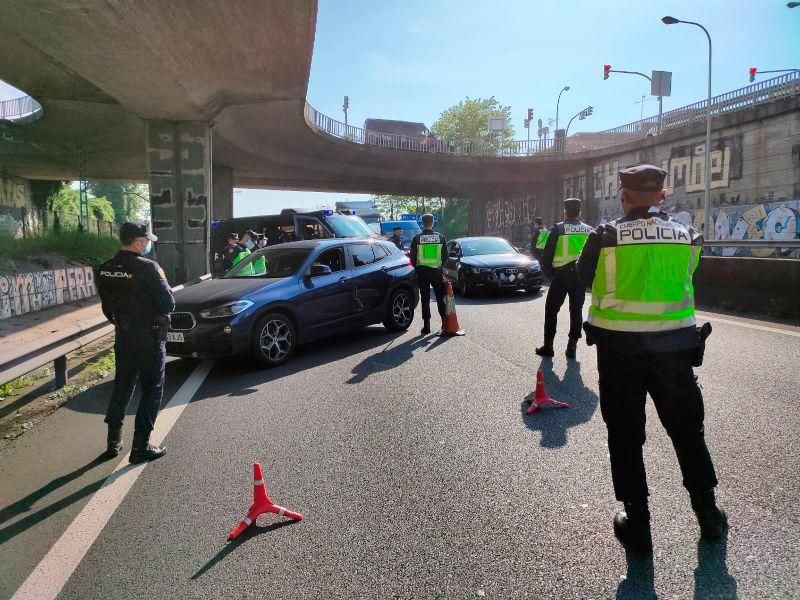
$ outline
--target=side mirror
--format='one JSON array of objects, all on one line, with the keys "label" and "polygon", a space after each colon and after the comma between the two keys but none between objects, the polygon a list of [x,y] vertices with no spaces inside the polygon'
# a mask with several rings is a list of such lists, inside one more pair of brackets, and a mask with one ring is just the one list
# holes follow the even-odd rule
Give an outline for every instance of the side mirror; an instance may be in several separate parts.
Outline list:
[{"label": "side mirror", "polygon": [[323,276],[332,274],[332,270],[329,266],[320,264],[313,264],[310,269],[310,275],[312,278],[315,277]]}]

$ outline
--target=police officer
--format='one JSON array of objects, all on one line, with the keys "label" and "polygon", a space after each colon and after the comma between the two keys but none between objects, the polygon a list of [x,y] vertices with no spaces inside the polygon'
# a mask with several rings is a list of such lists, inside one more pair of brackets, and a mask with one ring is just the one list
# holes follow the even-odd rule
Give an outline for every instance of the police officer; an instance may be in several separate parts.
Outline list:
[{"label": "police officer", "polygon": [[[261,275],[266,273],[266,262],[265,257],[262,253],[252,261],[253,275]],[[256,234],[257,237],[255,249],[258,250],[263,249],[266,245],[266,237],[262,234]]]},{"label": "police officer", "polygon": [[389,239],[398,249],[403,250],[402,231],[402,227],[394,227],[392,236]]},{"label": "police officer", "polygon": [[241,260],[240,256],[243,252],[243,248],[239,244],[239,238],[238,233],[234,232],[228,233],[227,244],[223,250],[223,267],[224,271],[228,271],[237,263]]},{"label": "police officer", "polygon": [[607,426],[612,479],[617,500],[625,506],[614,518],[615,535],[631,549],[647,552],[652,548],[647,484],[642,449],[645,439],[645,394],[650,393],[660,419],[672,441],[687,490],[704,538],[717,538],[723,534],[728,518],[716,505],[714,489],[718,482],[704,436],[704,411],[702,395],[691,368],[701,363],[703,340],[696,329],[692,278],[700,257],[703,238],[694,230],[669,217],[660,207],[666,196],[663,185],[667,172],[653,165],[639,165],[620,170],[622,208],[625,216],[597,228],[588,239],[578,264],[579,278],[592,288],[592,303],[585,328],[588,343],[597,345],[601,413]]},{"label": "police officer", "polygon": [[433,214],[425,214],[422,218],[423,231],[415,236],[412,241],[410,251],[410,260],[416,271],[422,309],[423,322],[424,324],[421,333],[425,335],[430,333],[430,289],[433,288],[439,314],[444,320],[445,312],[443,266],[447,257],[445,250],[446,239],[444,235],[434,231],[433,227],[434,219]]},{"label": "police officer", "polygon": [[134,391],[137,377],[141,387],[141,398],[135,420],[135,430],[129,461],[134,464],[159,458],[166,453],[166,448],[151,445],[149,440],[163,397],[166,333],[169,328],[169,314],[176,305],[163,271],[156,262],[145,258],[157,237],[148,232],[147,224],[126,222],[119,229],[121,248],[115,256],[97,268],[96,279],[104,315],[115,327],[115,382],[105,419],[108,425],[107,456],[116,457],[122,449],[121,433],[123,420]]},{"label": "police officer", "polygon": [[584,285],[577,279],[576,262],[592,228],[580,220],[581,208],[581,199],[569,198],[564,201],[564,221],[558,223],[548,235],[541,262],[544,273],[551,279],[545,305],[544,345],[535,350],[537,355],[545,357],[554,357],[553,343],[557,328],[557,315],[566,298],[569,297],[570,327],[567,348],[565,353],[568,358],[575,358],[577,342],[582,337],[582,308],[584,303],[586,290]]},{"label": "police officer", "polygon": [[536,217],[531,239],[531,253],[535,258],[541,262],[542,258],[542,252],[546,244],[548,236],[548,229],[544,226],[542,217]]}]

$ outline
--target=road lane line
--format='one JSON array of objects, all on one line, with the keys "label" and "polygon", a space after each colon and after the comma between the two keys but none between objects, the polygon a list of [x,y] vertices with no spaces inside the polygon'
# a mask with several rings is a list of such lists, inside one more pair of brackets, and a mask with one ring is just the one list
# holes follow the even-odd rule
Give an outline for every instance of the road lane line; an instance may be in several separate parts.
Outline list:
[{"label": "road lane line", "polygon": [[696,315],[698,320],[707,319],[711,321],[738,326],[751,329],[773,333],[781,334],[800,338],[800,331],[796,331],[794,330],[755,324],[742,321],[723,318],[704,312],[698,312]]},{"label": "road lane line", "polygon": [[[101,487],[90,499],[79,514],[14,594],[12,600],[34,599],[39,600],[56,598],[144,469],[147,463],[130,465],[126,456],[106,479]],[[164,408],[160,412],[150,440],[156,445],[161,444],[208,375],[213,365],[213,361],[203,361],[198,365]]]}]

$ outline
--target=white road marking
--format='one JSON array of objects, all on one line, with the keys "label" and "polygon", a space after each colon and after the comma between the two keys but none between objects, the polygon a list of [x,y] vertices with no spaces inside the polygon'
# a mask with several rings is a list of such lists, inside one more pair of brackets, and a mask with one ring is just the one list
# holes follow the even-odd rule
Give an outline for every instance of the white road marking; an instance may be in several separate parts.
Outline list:
[{"label": "white road marking", "polygon": [[[15,593],[11,600],[35,599],[39,600],[56,598],[144,469],[146,464],[130,465],[126,456],[104,482],[102,486],[90,499],[83,509]],[[151,439],[152,444],[160,445],[206,378],[213,365],[213,361],[204,361],[198,365],[164,408],[160,411]]]},{"label": "white road marking", "polygon": [[744,321],[722,318],[709,313],[701,312],[697,312],[696,315],[698,322],[704,319],[712,321],[761,331],[786,335],[800,338],[800,330],[767,326]]}]

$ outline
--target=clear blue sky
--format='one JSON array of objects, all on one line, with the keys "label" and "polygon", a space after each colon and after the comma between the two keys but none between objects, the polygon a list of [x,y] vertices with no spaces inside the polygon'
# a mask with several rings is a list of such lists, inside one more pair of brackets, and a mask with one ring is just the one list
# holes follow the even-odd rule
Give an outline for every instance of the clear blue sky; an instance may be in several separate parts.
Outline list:
[{"label": "clear blue sky", "polygon": [[[557,94],[565,84],[572,88],[562,96],[560,115],[562,123],[587,105],[593,105],[595,114],[586,121],[574,121],[571,131],[597,131],[639,119],[641,94],[649,95],[649,82],[639,77],[614,74],[605,82],[602,77],[603,65],[648,73],[653,69],[673,71],[672,97],[663,99],[665,111],[704,99],[706,93],[707,45],[703,31],[688,25],[663,25],[659,19],[665,15],[702,23],[709,29],[714,46],[712,94],[720,93],[748,85],[748,67],[755,66],[761,69],[800,68],[800,7],[788,10],[785,0],[613,0],[590,2],[575,0],[380,0],[320,0],[308,100],[320,111],[343,121],[341,106],[344,94],[350,97],[349,123],[361,125],[367,117],[421,121],[430,126],[443,110],[467,97],[492,97],[512,107],[513,124],[519,140],[527,135],[522,123],[527,107],[534,108],[534,120],[554,117]],[[295,192],[243,190],[234,197],[236,215],[270,213],[285,206],[313,207],[359,196]],[[645,116],[657,113],[656,101],[645,103]]]}]

